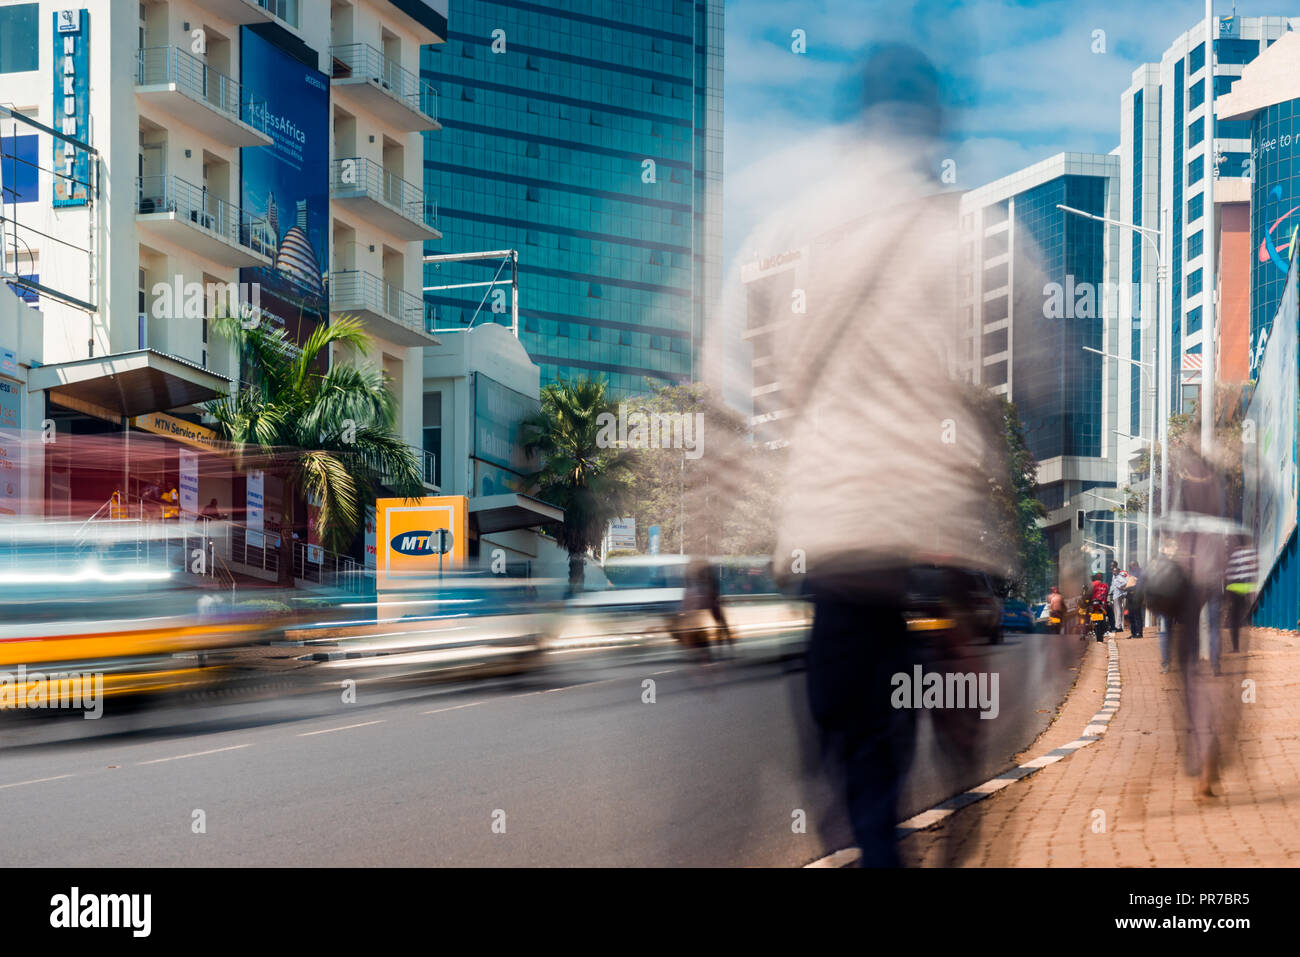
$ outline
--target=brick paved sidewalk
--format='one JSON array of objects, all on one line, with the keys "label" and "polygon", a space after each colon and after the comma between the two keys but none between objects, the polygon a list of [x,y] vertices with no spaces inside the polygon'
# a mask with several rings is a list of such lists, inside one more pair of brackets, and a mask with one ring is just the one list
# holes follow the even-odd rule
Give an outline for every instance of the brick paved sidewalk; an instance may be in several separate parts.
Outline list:
[{"label": "brick paved sidewalk", "polygon": [[[1232,653],[1225,633],[1221,678],[1212,683],[1229,731],[1223,740],[1224,766],[1215,797],[1198,797],[1194,778],[1184,773],[1185,717],[1178,674],[1160,674],[1158,639],[1152,628],[1143,639],[1116,638],[1122,684],[1121,705],[1103,739],[945,820],[941,825],[909,836],[899,845],[905,862],[916,867],[953,863],[965,866],[1294,866],[1300,863],[1300,634],[1268,630],[1243,630],[1241,653]],[[1056,722],[1016,762],[1021,763],[1076,739],[1103,703],[1108,645],[1090,641],[1076,684]],[[1254,681],[1255,703],[1241,703],[1245,678]]]}]

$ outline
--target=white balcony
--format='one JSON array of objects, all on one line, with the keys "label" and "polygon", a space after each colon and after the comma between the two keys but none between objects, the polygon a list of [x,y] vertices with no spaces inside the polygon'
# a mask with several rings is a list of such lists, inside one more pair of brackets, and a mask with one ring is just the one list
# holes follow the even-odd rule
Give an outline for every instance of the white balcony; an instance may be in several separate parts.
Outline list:
[{"label": "white balcony", "polygon": [[331,165],[331,198],[339,208],[346,210],[394,236],[408,242],[440,239],[442,235],[436,227],[436,205],[425,200],[423,191],[369,159],[356,157],[336,159]]},{"label": "white balcony", "polygon": [[237,147],[272,145],[273,140],[267,131],[265,102],[254,97],[235,80],[213,69],[188,52],[176,47],[155,47],[139,50],[137,57],[136,94],[139,100],[179,123],[193,128],[228,146]]},{"label": "white balcony", "polygon": [[272,263],[272,249],[265,221],[252,218],[226,201],[213,197],[206,191],[175,176],[148,176],[137,178],[136,220],[139,229],[187,249],[215,263],[228,267],[266,266]]},{"label": "white balcony", "polygon": [[409,132],[442,129],[437,120],[437,92],[415,74],[393,62],[377,49],[361,42],[331,47],[331,84],[335,97],[346,106],[359,113],[368,113],[398,128]]},{"label": "white balcony", "polygon": [[195,0],[196,5],[221,19],[238,25],[266,23],[275,23],[298,34],[299,28],[299,12],[300,0]]},{"label": "white balcony", "polygon": [[422,298],[406,292],[367,272],[356,270],[331,271],[329,286],[330,311],[335,315],[350,315],[360,319],[374,335],[398,346],[435,346],[439,341],[433,334],[433,313]]}]

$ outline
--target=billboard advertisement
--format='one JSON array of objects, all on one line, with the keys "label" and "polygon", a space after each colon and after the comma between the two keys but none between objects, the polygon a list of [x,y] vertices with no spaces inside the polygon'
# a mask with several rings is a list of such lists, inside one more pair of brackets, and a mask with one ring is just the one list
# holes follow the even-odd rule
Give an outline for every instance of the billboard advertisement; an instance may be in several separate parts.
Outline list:
[{"label": "billboard advertisement", "polygon": [[418,581],[464,565],[468,555],[468,499],[464,496],[426,496],[419,499],[383,498],[376,501],[377,573],[379,588],[392,587],[401,579]]},{"label": "billboard advertisement", "polygon": [[244,104],[245,120],[259,119],[246,115],[253,110],[264,111],[265,127],[273,140],[271,145],[241,148],[241,205],[250,231],[256,231],[272,254],[272,266],[241,268],[239,283],[258,283],[262,314],[287,327],[292,340],[301,344],[317,325],[324,322],[328,311],[326,273],[328,266],[329,192],[329,84],[326,75],[295,58],[246,25],[241,28],[241,84],[266,102],[251,100]]},{"label": "billboard advertisement", "polygon": [[1281,304],[1273,320],[1258,372],[1258,384],[1249,406],[1243,431],[1244,467],[1244,517],[1253,527],[1257,543],[1261,581],[1267,576],[1297,524],[1297,405],[1298,397],[1297,362],[1300,356],[1297,268],[1300,258],[1293,256]]},{"label": "billboard advertisement", "polygon": [[[472,458],[496,468],[484,472],[495,476],[490,480],[493,484],[505,486],[511,477],[499,475],[501,471],[518,476],[527,476],[538,469],[537,457],[527,453],[519,439],[519,427],[523,420],[540,410],[540,400],[508,388],[477,371],[474,375],[474,442]],[[493,494],[487,491],[478,494]],[[510,490],[502,486],[501,491]]]},{"label": "billboard advertisement", "polygon": [[1300,231],[1300,167],[1296,166],[1297,146],[1300,141],[1300,114],[1295,114],[1290,100],[1260,110],[1252,120],[1251,185],[1251,330],[1249,344],[1249,370],[1252,378],[1257,378],[1274,314],[1278,311],[1287,281],[1291,255]]}]

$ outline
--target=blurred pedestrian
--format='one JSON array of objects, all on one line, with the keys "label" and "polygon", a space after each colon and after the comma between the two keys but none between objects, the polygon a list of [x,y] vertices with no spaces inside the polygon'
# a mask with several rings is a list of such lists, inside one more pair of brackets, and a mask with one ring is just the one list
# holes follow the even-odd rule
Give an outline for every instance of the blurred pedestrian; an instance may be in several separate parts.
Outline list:
[{"label": "blurred pedestrian", "polygon": [[1130,629],[1130,638],[1143,638],[1145,624],[1144,620],[1145,614],[1141,582],[1142,576],[1142,570],[1137,560],[1132,560],[1129,565],[1128,574],[1124,586],[1127,605]]},{"label": "blurred pedestrian", "polygon": [[1239,651],[1240,629],[1253,604],[1258,578],[1258,555],[1248,537],[1239,537],[1230,557],[1227,570],[1225,587],[1228,622],[1233,652]]},{"label": "blurred pedestrian", "polygon": [[[958,275],[957,195],[939,190],[941,114],[938,69],[914,47],[892,45],[875,48],[865,62],[861,119],[835,154],[841,166],[817,178],[745,243],[745,249],[780,250],[815,244],[798,291],[807,307],[791,324],[791,300],[749,306],[748,324],[782,329],[774,352],[789,418],[782,420],[790,448],[789,467],[775,500],[781,505],[773,570],[813,603],[814,615],[806,656],[808,705],[816,728],[822,769],[831,776],[844,802],[864,867],[900,864],[895,834],[900,798],[915,749],[917,713],[911,702],[896,703],[897,678],[910,675],[922,652],[904,617],[909,569],[927,565],[945,570],[953,591],[941,599],[964,623],[969,617],[971,571],[1007,578],[1015,556],[986,540],[994,485],[1007,475],[1004,427],[984,392],[956,375],[957,314],[954,283],[934,278]],[[936,736],[956,735],[958,774],[966,774],[991,721],[972,721],[935,722]]]},{"label": "blurred pedestrian", "polygon": [[[1188,773],[1198,776],[1198,794],[1212,796],[1223,752],[1220,741],[1222,700],[1210,678],[1219,677],[1219,622],[1208,606],[1219,601],[1227,565],[1228,529],[1235,526],[1227,520],[1226,484],[1219,470],[1201,454],[1199,421],[1191,426],[1172,455],[1172,507],[1166,521],[1172,535],[1171,554],[1185,575],[1185,585],[1172,622],[1172,640],[1183,685],[1184,706],[1187,719],[1186,765]],[[1209,663],[1201,664],[1202,612],[1209,632]]]}]

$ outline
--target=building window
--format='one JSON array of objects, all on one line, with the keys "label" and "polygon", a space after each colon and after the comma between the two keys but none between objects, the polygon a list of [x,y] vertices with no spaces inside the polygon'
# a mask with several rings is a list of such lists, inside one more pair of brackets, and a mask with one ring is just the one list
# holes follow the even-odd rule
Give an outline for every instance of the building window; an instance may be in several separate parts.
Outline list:
[{"label": "building window", "polygon": [[1199,118],[1189,125],[1187,144],[1189,147],[1194,146],[1203,141],[1204,137],[1205,122],[1204,118]]},{"label": "building window", "polygon": [[1202,290],[1203,278],[1203,269],[1198,269],[1187,275],[1186,288],[1186,295],[1189,297],[1199,294]]},{"label": "building window", "polygon": [[1202,307],[1198,306],[1190,310],[1187,315],[1186,322],[1186,334],[1190,335],[1200,331],[1202,324]]},{"label": "building window", "polygon": [[1187,68],[1189,74],[1194,73],[1203,67],[1205,63],[1205,45],[1203,41],[1189,53]]},{"label": "building window", "polygon": [[1189,88],[1187,110],[1190,111],[1197,108],[1205,102],[1205,81],[1202,79],[1194,84]]},{"label": "building window", "polygon": [[0,8],[0,74],[33,71],[39,69],[39,3],[28,3]]},{"label": "building window", "polygon": [[1198,182],[1203,178],[1205,161],[1203,155],[1191,161],[1187,165],[1187,184],[1189,186]]},{"label": "building window", "polygon": [[1257,40],[1247,40],[1227,38],[1222,38],[1215,41],[1216,60],[1220,64],[1243,64],[1250,63],[1259,54],[1259,44]]},{"label": "building window", "polygon": [[3,183],[3,196],[1,201],[5,204],[36,202],[39,198],[38,157],[38,135],[0,136],[0,179]]},{"label": "building window", "polygon": [[1187,219],[1188,223],[1193,221],[1202,217],[1203,213],[1204,198],[1204,194],[1197,194],[1189,199],[1187,203]]},{"label": "building window", "polygon": [[1188,236],[1186,246],[1186,259],[1189,261],[1202,254],[1203,246],[1203,231],[1198,231]]},{"label": "building window", "polygon": [[1214,92],[1216,97],[1220,96],[1230,91],[1235,83],[1240,77],[1236,76],[1222,75],[1216,75],[1214,79]]},{"label": "building window", "polygon": [[1249,140],[1251,136],[1251,120],[1224,120],[1220,119],[1216,123],[1215,131],[1217,139],[1240,139]]}]

